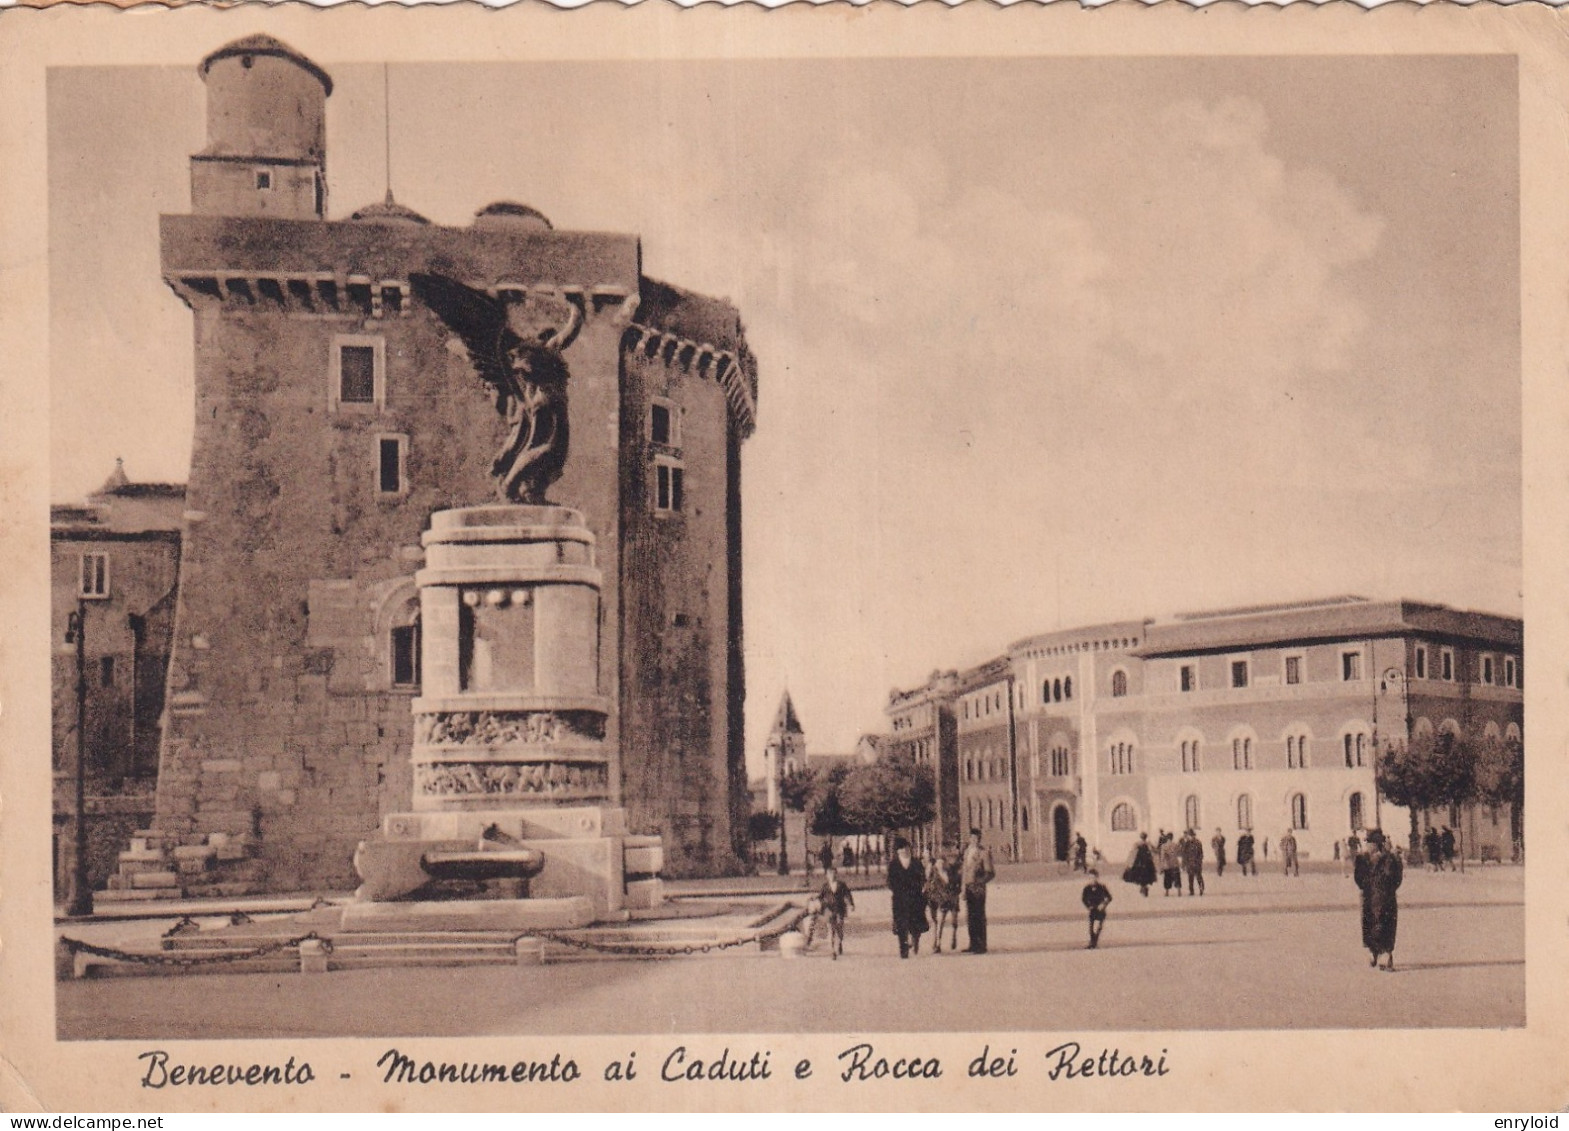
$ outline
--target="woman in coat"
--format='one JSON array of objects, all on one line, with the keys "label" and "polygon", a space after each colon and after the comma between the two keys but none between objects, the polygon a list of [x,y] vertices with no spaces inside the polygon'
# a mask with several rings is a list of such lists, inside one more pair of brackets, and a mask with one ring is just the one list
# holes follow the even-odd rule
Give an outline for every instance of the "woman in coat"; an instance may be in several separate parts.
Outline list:
[{"label": "woman in coat", "polygon": [[1150,886],[1155,883],[1157,876],[1154,854],[1148,842],[1148,833],[1140,832],[1138,844],[1134,847],[1123,875],[1124,881],[1139,886],[1142,895],[1147,898]]},{"label": "woman in coat", "polygon": [[926,879],[925,869],[915,857],[908,841],[900,836],[894,842],[894,855],[887,868],[887,882],[892,894],[892,927],[899,940],[901,958],[907,958],[912,952],[918,954],[920,937],[928,928],[925,909],[926,899],[925,891]]},{"label": "woman in coat", "polygon": [[1393,952],[1396,936],[1398,917],[1397,891],[1403,879],[1403,866],[1399,858],[1388,851],[1383,834],[1378,829],[1367,833],[1368,852],[1357,857],[1354,863],[1354,880],[1361,891],[1363,944],[1371,953],[1371,965],[1377,967],[1380,953],[1387,955],[1386,971],[1393,971]]}]

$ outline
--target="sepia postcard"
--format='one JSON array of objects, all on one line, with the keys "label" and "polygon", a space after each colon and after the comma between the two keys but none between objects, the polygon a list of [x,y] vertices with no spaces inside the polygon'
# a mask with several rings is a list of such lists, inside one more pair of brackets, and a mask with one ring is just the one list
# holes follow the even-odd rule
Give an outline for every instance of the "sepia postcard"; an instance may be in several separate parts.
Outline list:
[{"label": "sepia postcard", "polygon": [[1557,1110],[1569,1101],[1564,786],[1569,298],[1569,72],[1552,8],[971,5],[446,9],[13,10],[0,19],[3,636],[0,685],[0,1104],[7,1111],[866,1110]]}]

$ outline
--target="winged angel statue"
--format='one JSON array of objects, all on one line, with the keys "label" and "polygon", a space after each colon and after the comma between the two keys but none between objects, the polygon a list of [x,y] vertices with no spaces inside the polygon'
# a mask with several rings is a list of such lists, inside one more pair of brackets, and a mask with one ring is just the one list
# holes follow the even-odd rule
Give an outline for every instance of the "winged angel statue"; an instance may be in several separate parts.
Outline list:
[{"label": "winged angel statue", "polygon": [[491,467],[499,497],[510,502],[544,504],[548,489],[560,478],[567,458],[569,442],[567,382],[569,371],[555,343],[556,330],[542,330],[537,341],[526,340],[510,327],[506,302],[441,275],[415,273],[410,278],[414,291],[466,345],[473,367],[492,390],[496,409],[509,423],[509,435]]}]

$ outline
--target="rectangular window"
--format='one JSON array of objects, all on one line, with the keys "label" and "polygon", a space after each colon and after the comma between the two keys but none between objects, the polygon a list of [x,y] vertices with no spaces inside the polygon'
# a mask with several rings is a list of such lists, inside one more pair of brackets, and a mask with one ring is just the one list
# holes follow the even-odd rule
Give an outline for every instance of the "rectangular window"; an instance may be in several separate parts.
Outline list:
[{"label": "rectangular window", "polygon": [[1362,677],[1362,655],[1359,650],[1355,652],[1343,652],[1341,657],[1342,661],[1342,681],[1353,682],[1360,681]]},{"label": "rectangular window", "polygon": [[384,495],[401,495],[407,491],[406,468],[406,437],[399,435],[378,435],[377,439],[377,492]]},{"label": "rectangular window", "polygon": [[1414,659],[1415,677],[1419,679],[1427,679],[1427,649],[1421,646],[1415,647]]},{"label": "rectangular window", "polygon": [[1441,678],[1446,681],[1454,681],[1454,654],[1452,649],[1445,648],[1441,652]]},{"label": "rectangular window", "polygon": [[1302,680],[1302,656],[1286,656],[1284,664],[1284,682],[1288,685],[1300,684]]},{"label": "rectangular window", "polygon": [[418,686],[420,682],[420,655],[419,626],[417,622],[413,625],[394,627],[391,631],[391,653],[392,685],[399,687],[409,687]]},{"label": "rectangular window", "polygon": [[669,402],[657,400],[650,405],[649,424],[649,438],[652,443],[672,447],[680,447],[679,428],[679,407]]},{"label": "rectangular window", "polygon": [[1485,656],[1482,662],[1482,683],[1489,685],[1494,684],[1494,661],[1492,656]]},{"label": "rectangular window", "polygon": [[1504,661],[1504,685],[1513,688],[1516,683],[1516,668],[1514,659],[1511,657],[1506,657]]},{"label": "rectangular window", "polygon": [[1179,684],[1181,692],[1190,692],[1196,689],[1196,668],[1192,665],[1181,665],[1179,672]]},{"label": "rectangular window", "polygon": [[272,174],[270,170],[263,169],[255,171],[255,182],[257,190],[269,190],[273,187],[272,178]]},{"label": "rectangular window", "polygon": [[385,398],[384,347],[382,338],[360,335],[340,335],[334,338],[332,353],[332,391],[333,407],[348,406],[381,406]]},{"label": "rectangular window", "polygon": [[1231,661],[1231,687],[1236,688],[1246,688],[1249,684],[1249,666],[1246,660]]},{"label": "rectangular window", "polygon": [[658,460],[655,465],[655,511],[663,513],[677,513],[683,509],[684,475],[682,466],[667,460]]},{"label": "rectangular window", "polygon": [[86,598],[99,599],[106,599],[110,596],[109,583],[109,559],[107,553],[89,552],[81,555],[78,596]]}]

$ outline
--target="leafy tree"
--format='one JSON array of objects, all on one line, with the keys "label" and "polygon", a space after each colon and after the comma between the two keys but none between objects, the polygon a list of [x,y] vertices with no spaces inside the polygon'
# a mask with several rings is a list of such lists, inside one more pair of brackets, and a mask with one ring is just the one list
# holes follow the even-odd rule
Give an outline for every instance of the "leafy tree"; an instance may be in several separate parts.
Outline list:
[{"label": "leafy tree", "polygon": [[1523,832],[1524,785],[1523,744],[1519,739],[1484,738],[1477,748],[1475,775],[1475,790],[1477,799],[1491,805],[1509,805],[1511,810],[1511,839],[1515,848],[1521,843]]},{"label": "leafy tree", "polygon": [[852,771],[849,766],[841,765],[832,766],[827,772],[817,776],[808,807],[810,831],[817,836],[832,837],[853,835],[863,830],[851,823],[843,807],[842,794],[844,785]]},{"label": "leafy tree", "polygon": [[1445,731],[1416,735],[1403,749],[1389,748],[1377,767],[1377,783],[1384,796],[1393,803],[1409,808],[1411,822],[1411,851],[1416,852],[1419,846],[1417,810],[1458,807],[1476,798],[1477,746],[1459,734]]},{"label": "leafy tree", "polygon": [[890,753],[880,757],[873,763],[856,767],[849,772],[840,789],[840,805],[847,825],[860,831],[883,834],[902,829],[912,829],[930,822],[935,816],[936,786],[930,767],[917,765],[909,755]]},{"label": "leafy tree", "polygon": [[750,842],[759,842],[771,840],[778,835],[781,818],[777,812],[764,810],[751,813],[748,819],[748,834]]}]

